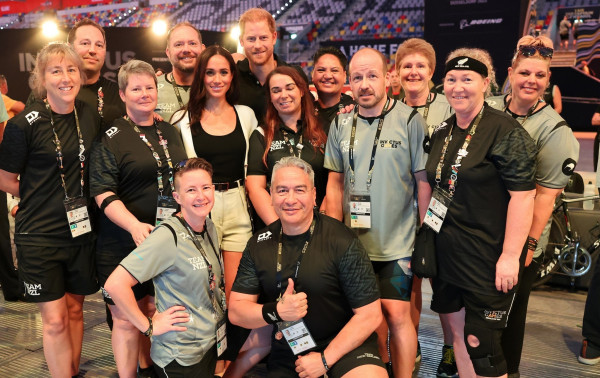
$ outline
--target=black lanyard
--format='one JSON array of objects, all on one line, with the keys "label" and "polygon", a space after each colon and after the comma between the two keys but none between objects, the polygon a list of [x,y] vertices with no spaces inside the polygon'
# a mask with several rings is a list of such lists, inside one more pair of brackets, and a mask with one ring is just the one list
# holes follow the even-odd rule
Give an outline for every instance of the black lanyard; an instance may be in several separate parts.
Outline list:
[{"label": "black lanyard", "polygon": [[[374,140],[367,179],[367,190],[369,190],[371,185],[376,153],[382,128],[384,121],[385,114],[388,108],[390,101],[388,96],[382,112],[379,118],[379,122]],[[349,164],[351,173],[350,180],[353,189],[355,182],[354,155],[354,147],[358,116],[358,105],[354,111],[350,142],[349,143]]]},{"label": "black lanyard", "polygon": [[[523,120],[520,124],[521,124],[522,127],[526,121],[533,113],[541,101],[539,98],[534,105],[529,109]],[[506,104],[504,110],[505,113],[507,110],[510,111],[509,106],[512,100],[512,97]]]},{"label": "black lanyard", "polygon": [[[157,170],[157,180],[159,193],[162,197],[162,195],[164,188],[161,169],[162,167],[162,163],[160,157],[144,134],[130,118],[126,115],[126,119],[138,134],[141,140],[147,145],[156,161],[158,167]],[[169,181],[172,192],[175,191],[173,183],[173,166],[168,149],[168,143],[167,139],[163,138],[162,133],[158,127],[155,119],[154,121],[155,130],[159,140],[159,143],[163,148],[169,169],[169,175],[170,173]]]},{"label": "black lanyard", "polygon": [[184,104],[180,94],[179,87],[180,86],[176,84],[173,73],[171,73],[172,79],[172,80],[171,84],[174,90],[174,92],[177,98],[180,108],[183,108]]},{"label": "black lanyard", "polygon": [[[280,290],[280,296],[281,298],[282,276],[282,251],[283,247],[282,243],[283,231],[283,225],[282,227],[279,236],[277,261],[276,270],[277,289]],[[295,272],[293,278],[295,282],[296,280],[301,262],[313,237],[315,225],[316,225],[316,219],[313,218],[311,225],[309,229],[309,239],[305,243],[303,247],[300,255],[297,261],[296,266]]]},{"label": "black lanyard", "polygon": [[205,228],[205,233],[214,252],[221,270],[221,274],[219,288],[221,291],[221,302],[217,301],[216,296],[216,289],[215,276],[212,265],[209,260],[205,251],[193,230],[181,215],[176,216],[186,229],[191,239],[205,261],[208,270],[209,294],[215,311],[215,315],[219,315],[219,309],[223,314],[226,307],[225,300],[224,272],[222,262],[222,256],[215,246],[206,227]]},{"label": "black lanyard", "polygon": [[[289,149],[290,155],[295,157],[296,156],[295,152],[294,147],[290,141],[288,136],[288,132],[282,128],[281,129],[284,140],[287,145]],[[295,148],[298,152],[298,158],[301,158],[302,149],[303,149],[302,139],[303,137],[301,133],[300,134],[298,142],[299,143],[295,143]],[[302,130],[299,131],[302,132]]]},{"label": "black lanyard", "polygon": [[[65,193],[65,199],[69,200],[65,178],[65,174],[63,160],[63,155],[61,142],[57,134],[52,114],[52,110],[46,98],[44,101],[47,110],[49,111],[50,121],[54,138],[53,142],[56,146],[57,160],[60,173],[61,183]],[[78,155],[80,163],[80,183],[81,187],[80,196],[83,197],[84,181],[84,170],[85,154],[84,156],[85,149],[83,137],[80,128],[76,107],[73,107],[77,131],[79,147],[79,151]]]},{"label": "black lanyard", "polygon": [[[425,108],[423,112],[423,117],[426,122],[427,120],[430,107],[430,106],[433,101],[431,98],[433,97],[431,92],[429,92],[427,96],[425,107]],[[408,105],[405,97],[403,101],[404,103]],[[413,107],[415,108],[415,109],[419,107],[417,106]]]},{"label": "black lanyard", "polygon": [[[467,154],[467,149],[480,121],[481,121],[485,106],[484,105],[475,119],[472,126],[463,143],[462,147],[458,150],[455,162],[451,167],[450,177],[448,181],[449,187],[448,192],[451,198],[453,197],[456,187],[456,183],[458,179],[458,171],[462,160]],[[442,171],[444,165],[444,161],[449,144],[452,137],[453,128],[456,123],[456,117],[455,121],[451,127],[448,135],[446,136],[440,157],[440,160],[436,169],[436,174],[435,181],[438,188],[441,181]]]}]

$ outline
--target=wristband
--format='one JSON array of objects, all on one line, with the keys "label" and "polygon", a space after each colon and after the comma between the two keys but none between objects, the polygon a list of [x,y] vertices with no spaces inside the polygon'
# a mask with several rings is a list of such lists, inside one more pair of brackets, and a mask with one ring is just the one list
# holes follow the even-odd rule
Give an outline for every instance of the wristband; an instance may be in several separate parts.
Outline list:
[{"label": "wristband", "polygon": [[144,332],[139,331],[145,336],[148,337],[152,336],[153,330],[153,324],[152,319],[151,317],[147,317],[148,321],[149,321],[149,325],[148,329]]},{"label": "wristband", "polygon": [[278,314],[276,306],[277,306],[277,302],[270,302],[265,304],[264,304],[262,308],[262,314],[263,318],[267,324],[274,324],[278,322],[283,321],[282,320],[279,314]]},{"label": "wristband", "polygon": [[538,244],[538,240],[528,235],[526,245],[527,245],[527,249],[531,251],[535,251],[537,248]]},{"label": "wristband", "polygon": [[110,195],[107,197],[101,202],[100,208],[104,213],[105,208],[112,202],[120,199],[117,195],[113,194],[114,195]]},{"label": "wristband", "polygon": [[326,370],[327,371],[331,370],[330,369],[328,365],[324,354],[324,350],[322,351],[321,352],[321,356],[322,362]]}]

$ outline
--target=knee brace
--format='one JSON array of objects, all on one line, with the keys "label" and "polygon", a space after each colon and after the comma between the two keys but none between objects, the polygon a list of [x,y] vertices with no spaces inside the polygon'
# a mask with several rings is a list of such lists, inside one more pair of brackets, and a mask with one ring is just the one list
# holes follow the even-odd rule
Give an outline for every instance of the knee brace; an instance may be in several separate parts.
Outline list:
[{"label": "knee brace", "polygon": [[[502,331],[469,324],[466,324],[464,331],[465,344],[477,375],[492,377],[498,377],[507,373],[507,365],[502,351],[501,342]],[[476,347],[469,344],[468,339],[469,335],[476,337],[480,344]]]}]

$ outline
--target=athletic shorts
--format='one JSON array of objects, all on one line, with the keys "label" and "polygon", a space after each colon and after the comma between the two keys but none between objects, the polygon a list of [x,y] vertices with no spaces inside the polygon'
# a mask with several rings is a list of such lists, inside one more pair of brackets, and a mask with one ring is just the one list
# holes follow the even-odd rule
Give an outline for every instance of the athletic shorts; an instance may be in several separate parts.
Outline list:
[{"label": "athletic shorts", "polygon": [[560,38],[562,41],[567,40],[569,39],[569,35],[568,33],[566,34],[560,34]]},{"label": "athletic shorts", "polygon": [[94,256],[95,245],[91,243],[79,246],[59,247],[48,247],[17,244],[18,272],[19,281],[23,292],[22,301],[36,303],[53,301],[61,298],[67,293],[78,295],[89,295],[98,291],[98,284],[95,271]]},{"label": "athletic shorts", "polygon": [[431,304],[431,310],[438,313],[454,313],[465,307],[465,324],[471,324],[493,329],[502,329],[506,327],[507,322],[512,306],[515,294],[514,292],[500,295],[485,295],[460,288],[438,278],[434,278],[432,281],[433,294]]},{"label": "athletic shorts", "polygon": [[216,227],[219,238],[219,244],[221,249],[226,251],[243,252],[249,239],[252,235],[252,230],[245,190],[243,186],[223,191],[215,191],[214,196],[214,205],[210,217]]},{"label": "athletic shorts", "polygon": [[209,349],[200,362],[190,366],[184,366],[180,364],[175,360],[164,367],[160,367],[156,364],[154,364],[154,369],[158,377],[163,378],[170,378],[174,377],[183,378],[213,378],[216,366],[217,358],[217,354],[216,343],[213,348]]},{"label": "athletic shorts", "polygon": [[372,265],[377,278],[379,289],[380,289],[381,299],[390,299],[406,301],[410,301],[413,277],[412,271],[410,267],[410,256],[391,261],[372,261]]},{"label": "athletic shorts", "polygon": [[[378,349],[377,342],[377,334],[374,333],[366,339],[364,343],[359,346],[342,357],[336,364],[330,365],[330,369],[327,374],[328,377],[333,378],[341,377],[353,369],[365,365],[374,365],[384,367],[384,363],[381,360]],[[284,343],[282,343],[283,348],[272,348],[270,356],[267,365],[267,378],[294,377],[299,377],[295,370],[295,362],[297,357],[293,355],[290,348]],[[317,352],[321,353],[321,348]]]},{"label": "athletic shorts", "polygon": [[[116,255],[105,251],[98,251],[96,254],[96,267],[98,278],[104,301],[110,305],[115,305],[115,304],[109,294],[104,290],[104,286],[108,278],[120,263],[127,255],[120,254]],[[139,283],[133,286],[132,289],[134,293],[136,301],[137,301],[149,295],[154,297],[154,288],[152,280],[150,280],[143,283]]]}]

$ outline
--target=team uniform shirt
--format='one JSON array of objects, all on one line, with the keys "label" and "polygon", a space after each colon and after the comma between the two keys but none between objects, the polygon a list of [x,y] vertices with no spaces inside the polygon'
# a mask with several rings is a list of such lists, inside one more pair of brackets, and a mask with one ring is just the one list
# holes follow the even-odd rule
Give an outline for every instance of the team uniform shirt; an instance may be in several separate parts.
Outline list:
[{"label": "team uniform shirt", "polygon": [[[467,155],[462,159],[453,199],[448,208],[445,219],[436,240],[438,264],[438,277],[444,281],[461,288],[485,295],[503,295],[495,287],[496,264],[503,250],[508,206],[510,198],[509,191],[526,191],[535,189],[535,144],[524,129],[506,113],[490,108],[486,103],[482,118],[467,149]],[[427,172],[428,180],[432,188],[436,187],[435,172],[439,162],[444,141],[456,119],[455,114],[436,129],[431,140],[431,150],[427,164]],[[462,146],[468,132],[473,124],[464,130],[455,125],[452,129],[452,138],[448,147],[441,176],[440,187],[447,191],[451,165],[455,163],[458,151]]]},{"label": "team uniform shirt", "polygon": [[98,113],[101,111],[104,125],[109,125],[116,119],[125,115],[126,111],[124,102],[120,99],[118,84],[101,76],[96,83],[82,86],[77,98],[91,105]]},{"label": "team uniform shirt", "polygon": [[[5,119],[1,116],[0,117],[0,122],[3,122],[10,118],[14,117],[15,113],[14,112],[10,110],[15,103],[17,103],[17,100],[15,100],[6,95],[2,94],[1,96],[2,98],[0,101],[3,101],[4,105],[8,117],[9,118]],[[0,108],[0,113],[2,113],[2,111]],[[0,104],[1,108],[2,104]]]},{"label": "team uniform shirt", "polygon": [[351,171],[349,161],[349,150],[353,116],[353,112],[339,115],[331,126],[326,149],[324,167],[332,171],[344,174],[343,212],[346,224],[350,226],[350,193],[370,193],[371,219],[371,229],[354,229],[373,261],[389,261],[411,256],[413,250],[418,214],[414,201],[416,194],[414,173],[424,170],[427,156],[423,148],[423,143],[427,134],[427,127],[421,115],[415,110],[396,100],[390,100],[390,108],[384,115],[384,121],[375,158],[371,189],[367,192],[367,179],[373,144],[380,118],[366,118],[358,115],[354,152],[355,189],[351,190]]},{"label": "team uniform shirt", "polygon": [[[536,183],[547,188],[560,189],[565,187],[576,166],[579,156],[579,143],[565,120],[547,104],[535,111],[525,119],[525,115],[517,115],[506,108],[506,112],[519,122],[535,142],[537,148],[536,165]],[[496,96],[486,100],[493,108],[504,111],[506,107],[506,96]]]},{"label": "team uniform shirt", "polygon": [[339,111],[345,107],[355,103],[352,97],[343,93],[342,92],[340,100],[337,104],[331,107],[327,108],[321,108],[319,102],[315,100],[314,103],[316,114],[321,122],[321,124],[326,135],[328,135],[331,123],[334,119]]},{"label": "team uniform shirt", "polygon": [[[312,239],[301,261],[294,287],[295,291],[306,293],[309,302],[308,313],[303,319],[317,345],[317,349],[324,349],[346,324],[354,314],[352,310],[371,303],[380,297],[374,273],[365,249],[352,231],[339,222],[327,216],[315,213],[316,223]],[[277,289],[277,277],[276,272],[278,243],[282,223],[278,220],[251,237],[243,254],[232,290],[244,294],[259,295],[260,303],[274,302],[286,289],[289,277],[294,277],[298,260],[305,242],[310,239],[310,231],[294,236],[283,235],[282,244],[281,290]],[[272,354],[295,359],[291,350],[284,339],[278,340],[272,337]]]},{"label": "team uniform shirt", "polygon": [[[190,91],[190,86],[182,86],[175,83],[173,79],[173,74],[169,73],[157,77],[158,100],[155,112],[159,114],[165,122],[171,122],[171,116],[189,102]],[[176,87],[179,92],[181,103],[179,100],[176,93]]]},{"label": "team uniform shirt", "polygon": [[[436,127],[451,116],[454,112],[444,95],[435,92],[431,92],[429,96],[433,96],[430,104],[428,113],[427,118],[424,118],[426,123],[428,128],[428,135],[431,136]],[[426,104],[421,106],[414,106],[413,108],[415,109],[424,117],[424,113],[426,108]]]},{"label": "team uniform shirt", "polygon": [[0,97],[0,122],[4,122],[8,120],[9,118],[9,116],[7,112],[7,106],[4,100],[4,95],[3,95],[1,96]]},{"label": "team uniform shirt", "polygon": [[[150,150],[127,120],[120,118],[113,122],[112,126],[101,135],[100,141],[95,144],[92,153],[92,165],[90,173],[90,189],[92,197],[110,191],[116,194],[130,212],[141,222],[154,225],[157,211],[157,199],[159,194],[157,179],[157,163]],[[112,253],[125,255],[136,247],[131,234],[114,223],[102,212],[99,218],[97,251],[108,251]],[[182,160],[186,160],[186,154],[178,131],[171,125],[165,122],[157,122],[156,125],[160,130],[164,139],[168,142],[167,147],[174,167]],[[162,178],[164,190],[162,195],[171,195],[169,168],[163,147],[160,145],[155,126],[137,126],[146,137],[160,157]]]},{"label": "team uniform shirt", "polygon": [[[199,363],[204,355],[213,347],[216,341],[216,330],[217,322],[213,314],[214,309],[210,295],[208,269],[204,259],[181,222],[174,216],[163,222],[147,237],[145,241],[122,261],[121,265],[140,283],[152,279],[155,289],[156,310],[161,313],[176,305],[182,305],[190,316],[189,321],[178,325],[186,327],[187,331],[174,331],[152,336],[151,357],[155,364],[163,368],[174,360],[180,365],[189,366]],[[213,269],[216,287],[219,287],[222,274],[216,251],[212,247],[209,238],[216,247],[217,233],[212,221],[207,217],[204,234],[196,235]],[[217,303],[221,303],[220,290],[215,291]],[[165,225],[171,226],[175,232],[175,236]]]},{"label": "team uniform shirt", "polygon": [[[19,196],[21,200],[16,217],[15,244],[52,247],[75,246],[90,243],[94,236],[92,232],[73,238],[70,229],[64,205],[65,193],[61,181],[49,112],[42,100],[37,100],[9,121],[6,127],[3,141],[0,147],[0,169],[20,175]],[[66,187],[69,197],[76,197],[81,195],[81,167],[79,157],[79,145],[74,111],[68,114],[52,114],[55,126],[62,148]],[[88,197],[88,210],[91,216],[93,202],[89,198],[89,185],[88,176],[92,143],[100,130],[101,122],[97,112],[80,100],[75,100],[75,106],[84,143],[84,197]]]},{"label": "team uniform shirt", "polygon": [[[267,88],[263,87],[257,77],[251,72],[248,59],[244,59],[236,63],[239,74],[239,91],[240,97],[237,104],[245,105],[251,108],[254,112],[259,124],[263,123],[266,112],[266,108],[268,97],[268,92]],[[273,54],[277,67],[282,66],[290,66],[275,54]],[[308,78],[302,69],[297,66],[291,66],[296,69],[308,84]]]},{"label": "team uniform shirt", "polygon": [[[293,130],[282,124],[275,130],[269,151],[266,158],[267,162],[266,167],[262,159],[266,146],[263,128],[260,126],[253,132],[250,138],[249,145],[248,166],[247,175],[267,176],[267,185],[270,185],[272,171],[275,163],[282,158],[290,155],[289,145],[285,142],[283,130],[287,132],[290,143],[295,146],[298,142],[303,129],[302,123],[299,121],[297,125],[298,132],[294,132]],[[317,193],[317,206],[320,206],[325,195],[328,171],[323,167],[324,161],[324,155],[325,145],[313,146],[304,136],[302,141],[301,158],[312,166],[315,174],[315,185]],[[298,151],[294,146],[294,153],[297,155]]]}]

